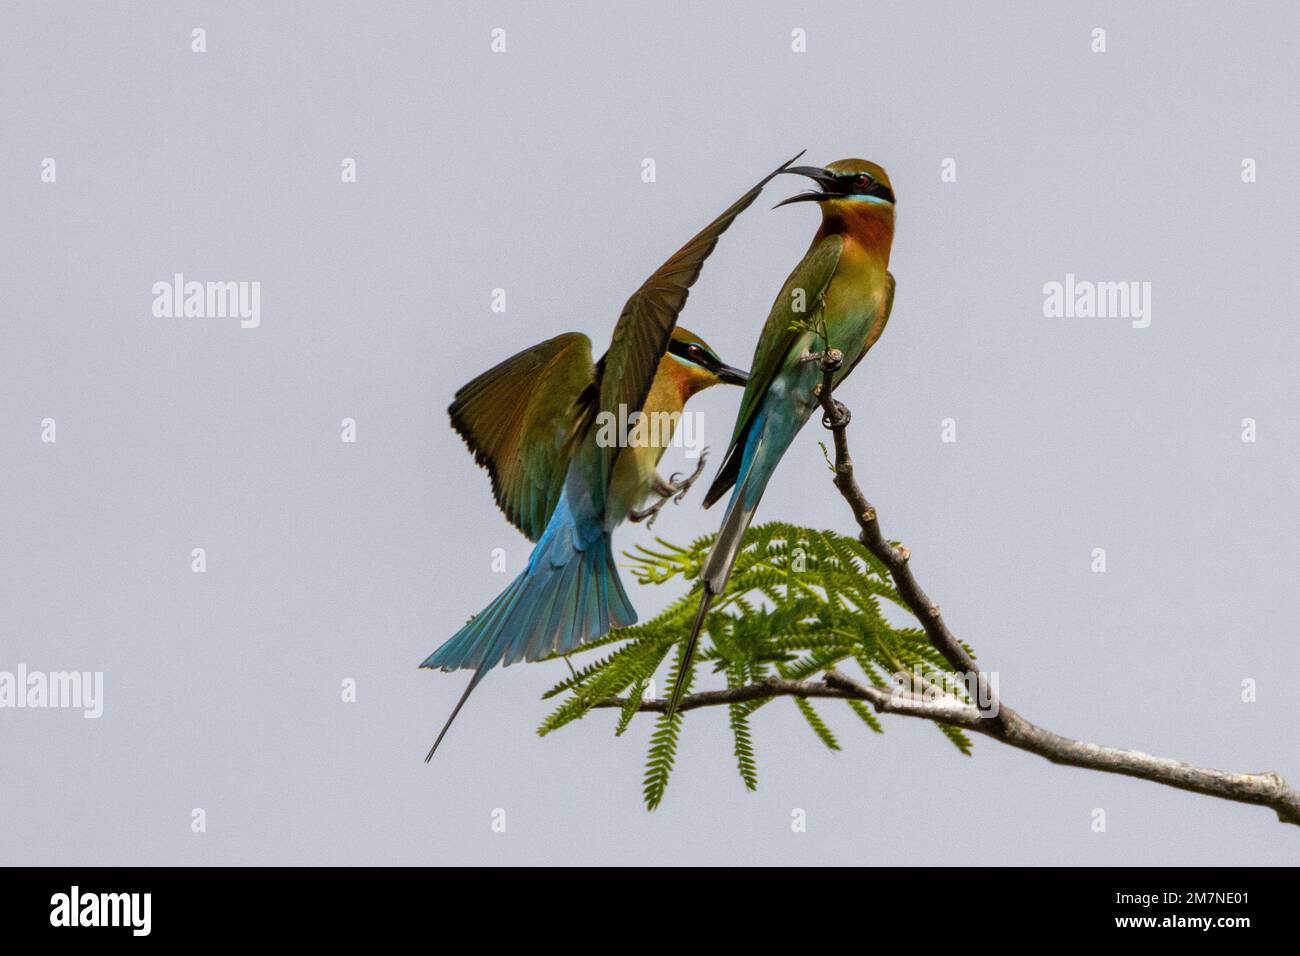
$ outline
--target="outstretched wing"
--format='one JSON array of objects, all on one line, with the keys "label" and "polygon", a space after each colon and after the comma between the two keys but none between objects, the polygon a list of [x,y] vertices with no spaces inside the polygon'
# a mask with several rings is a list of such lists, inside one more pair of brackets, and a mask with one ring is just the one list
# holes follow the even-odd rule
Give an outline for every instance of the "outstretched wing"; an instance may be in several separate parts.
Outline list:
[{"label": "outstretched wing", "polygon": [[798,323],[813,320],[819,307],[819,300],[829,285],[839,261],[844,242],[842,236],[832,235],[822,239],[808,252],[790,275],[774,302],[759,339],[730,444],[718,473],[704,498],[705,508],[717,501],[737,480],[743,448],[750,428],[768,390],[798,339],[804,334]]},{"label": "outstretched wing", "polygon": [[[600,363],[598,409],[618,415],[621,405],[630,414],[641,409],[651,386],[659,362],[668,347],[670,336],[692,286],[721,235],[741,212],[750,206],[771,179],[801,156],[802,152],[761,180],[673,255],[627,300],[613,334],[610,346]],[[617,447],[603,448],[600,456],[601,476],[606,483],[618,452]]]},{"label": "outstretched wing", "polygon": [[569,462],[589,422],[595,394],[596,373],[590,340],[582,333],[565,333],[525,350],[490,369],[460,389],[448,410],[454,429],[462,436],[478,464],[488,469],[495,501],[510,521],[534,542],[542,533],[562,491]]}]

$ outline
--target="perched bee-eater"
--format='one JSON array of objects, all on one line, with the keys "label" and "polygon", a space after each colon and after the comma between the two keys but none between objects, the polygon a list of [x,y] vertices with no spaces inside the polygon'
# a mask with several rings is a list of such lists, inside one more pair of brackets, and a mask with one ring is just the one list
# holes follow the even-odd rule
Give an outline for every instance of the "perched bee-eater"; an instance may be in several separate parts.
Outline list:
[{"label": "perched bee-eater", "polygon": [[759,339],[729,448],[703,503],[707,508],[735,486],[716,540],[702,570],[703,594],[668,707],[669,720],[680,702],[692,655],[711,602],[723,591],[761,497],[777,465],[794,438],[820,402],[821,365],[805,356],[833,348],[844,353],[833,384],[845,379],[880,336],[890,315],[896,282],[888,270],[895,220],[895,199],[888,176],[878,164],[859,159],[845,159],[823,168],[794,166],[781,171],[811,177],[819,189],[790,197],[777,206],[806,201],[819,203],[823,220],[808,251],[779,292]]},{"label": "perched bee-eater", "polygon": [[[662,478],[656,468],[687,399],[717,382],[745,384],[747,374],[724,364],[700,338],[675,325],[690,289],[721,235],[775,174],[789,166],[793,159],[763,179],[670,258],[626,302],[605,356],[593,363],[590,339],[579,333],[563,334],[506,360],[459,390],[448,413],[479,463],[488,468],[496,500],[509,519],[536,544],[524,571],[495,599],[420,665],[443,670],[473,669],[473,676],[426,758],[430,759],[473,690],[491,667],[572,651],[579,644],[637,620],[614,565],[610,534],[625,519],[641,520],[655,514],[657,505],[642,509],[648,499],[682,495],[694,476],[679,483]],[[649,441],[625,441],[607,422],[628,422],[637,411],[670,427],[649,429]]]}]

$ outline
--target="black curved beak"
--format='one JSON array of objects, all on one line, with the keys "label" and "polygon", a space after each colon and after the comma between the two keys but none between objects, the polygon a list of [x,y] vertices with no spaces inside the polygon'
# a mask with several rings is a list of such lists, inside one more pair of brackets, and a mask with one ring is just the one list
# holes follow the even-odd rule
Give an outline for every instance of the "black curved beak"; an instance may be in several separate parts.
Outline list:
[{"label": "black curved beak", "polygon": [[749,379],[749,372],[727,365],[720,365],[716,371],[717,379],[724,384],[730,384],[742,386],[746,385]]},{"label": "black curved beak", "polygon": [[822,188],[821,192],[814,191],[797,194],[776,204],[773,209],[796,202],[815,201],[823,201],[831,197],[835,194],[826,190],[835,182],[835,177],[824,168],[806,166],[782,168],[781,173],[791,173],[801,175],[811,179]]}]

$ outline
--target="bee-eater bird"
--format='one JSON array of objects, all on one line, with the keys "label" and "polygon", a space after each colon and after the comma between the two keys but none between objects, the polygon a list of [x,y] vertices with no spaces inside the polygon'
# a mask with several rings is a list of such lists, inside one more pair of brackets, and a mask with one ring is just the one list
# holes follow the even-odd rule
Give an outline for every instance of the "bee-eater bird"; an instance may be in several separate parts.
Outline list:
[{"label": "bee-eater bird", "polygon": [[680,703],[691,658],[711,603],[723,591],[761,497],[779,461],[820,401],[821,365],[805,356],[833,348],[844,353],[832,384],[845,379],[882,334],[893,304],[895,281],[888,268],[895,223],[895,199],[887,173],[875,163],[848,158],[823,167],[791,167],[780,171],[810,177],[820,188],[786,199],[777,206],[806,201],[819,203],[823,220],[808,250],[779,293],[760,336],[728,451],[703,502],[706,509],[735,486],[718,534],[702,570],[703,593],[668,706],[669,721]]},{"label": "bee-eater bird", "polygon": [[448,413],[479,463],[489,469],[495,498],[511,522],[537,543],[524,570],[498,597],[425,660],[420,666],[444,670],[473,669],[473,676],[425,759],[430,760],[472,691],[493,666],[569,652],[582,643],[637,620],[612,560],[611,533],[625,519],[650,518],[658,507],[639,510],[649,496],[681,496],[694,476],[679,483],[661,478],[656,469],[666,443],[663,429],[650,428],[650,441],[625,440],[609,422],[628,422],[636,412],[674,427],[688,398],[719,381],[744,385],[746,373],[723,364],[700,338],[675,325],[692,286],[723,231],[754,201],[769,180],[796,160],[798,155],[758,183],[672,256],[626,301],[605,356],[593,363],[590,339],[579,333],[562,334],[499,364],[458,391]]}]

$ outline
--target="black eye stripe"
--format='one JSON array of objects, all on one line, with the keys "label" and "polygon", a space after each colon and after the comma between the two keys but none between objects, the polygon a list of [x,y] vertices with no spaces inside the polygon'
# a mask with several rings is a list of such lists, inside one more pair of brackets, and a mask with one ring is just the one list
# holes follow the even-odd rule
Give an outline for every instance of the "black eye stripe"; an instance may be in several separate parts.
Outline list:
[{"label": "black eye stripe", "polygon": [[[691,343],[671,340],[668,349],[669,353],[706,368],[714,369],[720,365],[720,360],[695,343]],[[692,348],[698,348],[700,353],[698,357],[689,354]]]},{"label": "black eye stripe", "polygon": [[[895,203],[895,198],[891,189],[872,177],[867,173],[855,172],[836,173],[835,185],[840,193],[847,195],[854,194],[863,195],[881,198],[891,203]],[[867,176],[868,182],[866,186],[858,186],[857,179],[861,176]]]}]

